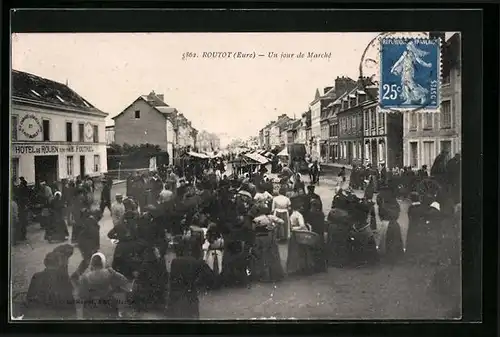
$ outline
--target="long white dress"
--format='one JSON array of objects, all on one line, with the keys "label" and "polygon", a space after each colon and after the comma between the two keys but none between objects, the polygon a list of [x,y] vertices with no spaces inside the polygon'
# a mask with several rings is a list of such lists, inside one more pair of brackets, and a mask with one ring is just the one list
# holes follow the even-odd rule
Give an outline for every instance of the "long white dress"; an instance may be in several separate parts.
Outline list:
[{"label": "long white dress", "polygon": [[279,195],[275,197],[274,196],[272,204],[272,209],[273,215],[283,220],[284,224],[279,228],[278,233],[278,239],[289,239],[291,235],[290,218],[289,213],[289,209],[291,206],[291,202],[289,198],[283,195]]}]

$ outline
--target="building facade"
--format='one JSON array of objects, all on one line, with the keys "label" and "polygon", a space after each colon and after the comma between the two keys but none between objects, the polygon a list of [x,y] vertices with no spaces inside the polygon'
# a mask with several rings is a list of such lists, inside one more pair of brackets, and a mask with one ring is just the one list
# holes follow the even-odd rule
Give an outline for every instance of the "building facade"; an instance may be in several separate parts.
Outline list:
[{"label": "building facade", "polygon": [[364,153],[365,163],[370,163],[376,168],[381,162],[385,163],[387,168],[391,169],[395,167],[403,168],[403,114],[387,113],[380,112],[377,108],[378,103],[375,99],[367,102],[363,107],[363,124],[364,146]]},{"label": "building facade", "polygon": [[285,130],[286,130],[291,119],[291,118],[286,115],[287,114],[283,114],[277,117],[279,118],[270,126],[269,133],[270,148],[280,147],[285,145],[286,138],[286,134]]},{"label": "building facade", "polygon": [[447,152],[449,157],[457,153],[461,152],[461,117],[462,113],[461,92],[461,47],[460,34],[455,34],[444,44],[442,53],[443,63],[441,95],[441,105],[439,113],[429,113],[415,112],[405,113],[403,123],[403,140],[404,156],[403,161],[405,166],[417,168],[427,165],[429,170],[436,156],[443,150]]},{"label": "building facade", "polygon": [[106,144],[109,145],[115,143],[115,132],[114,125],[109,125],[105,126],[105,134]]},{"label": "building facade", "polygon": [[179,150],[188,146],[194,147],[196,141],[197,131],[192,127],[191,123],[183,114],[178,112],[175,108],[171,107],[163,101],[164,97],[162,94],[157,94],[153,91],[149,94],[140,96],[130,105],[119,114],[113,118],[115,125],[115,143],[122,145],[126,143],[130,145],[139,145],[147,143],[160,146],[160,148],[168,153],[171,162],[176,156]]},{"label": "building facade", "polygon": [[29,184],[41,181],[51,183],[67,178],[72,178],[78,176],[99,176],[107,171],[105,124],[106,113],[102,112],[65,85],[54,81],[20,71],[12,70],[11,130],[11,173],[14,178],[24,177]]},{"label": "building facade", "polygon": [[340,154],[339,163],[345,165],[361,165],[364,161],[362,148],[363,140],[363,122],[362,103],[358,105],[357,90],[359,89],[355,88],[341,99],[341,106],[337,115],[339,126],[339,134],[338,138]]}]

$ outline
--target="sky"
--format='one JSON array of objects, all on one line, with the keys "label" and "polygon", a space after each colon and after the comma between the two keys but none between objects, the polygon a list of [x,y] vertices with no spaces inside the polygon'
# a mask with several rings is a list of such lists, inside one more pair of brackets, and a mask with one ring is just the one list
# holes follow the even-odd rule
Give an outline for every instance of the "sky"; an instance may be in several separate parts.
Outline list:
[{"label": "sky", "polygon": [[[157,33],[68,33],[46,34],[30,34],[13,34],[12,39],[12,68],[64,83],[68,82],[71,88],[99,109],[109,114],[106,124],[112,124],[111,117],[117,115],[139,96],[154,91],[165,96],[165,102],[183,113],[197,129],[219,134],[226,138],[245,138],[258,135],[258,130],[281,114],[300,117],[314,97],[316,89],[332,86],[337,76],[347,76],[358,79],[360,61],[363,51],[378,33]],[[227,52],[234,52],[264,54],[263,58],[218,59],[201,57],[203,52]],[[280,58],[281,53],[300,53],[330,53],[330,58]],[[197,58],[182,59],[183,53],[197,53]],[[279,58],[268,58],[269,52],[276,52]]]}]

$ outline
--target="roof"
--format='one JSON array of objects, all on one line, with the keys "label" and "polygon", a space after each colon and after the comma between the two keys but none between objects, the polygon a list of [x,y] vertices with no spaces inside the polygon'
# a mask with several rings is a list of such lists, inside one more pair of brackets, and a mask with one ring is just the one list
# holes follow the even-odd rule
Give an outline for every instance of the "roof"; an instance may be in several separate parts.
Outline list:
[{"label": "roof", "polygon": [[190,151],[186,153],[187,155],[198,158],[203,159],[208,159],[209,157],[205,154],[194,152],[192,151]]},{"label": "roof", "polygon": [[167,115],[178,112],[176,108],[171,107],[167,106],[154,106],[154,108],[164,114],[169,114]]},{"label": "roof", "polygon": [[95,107],[85,99],[70,88],[67,85],[29,73],[16,70],[12,70],[12,97],[15,99],[22,99],[34,103],[49,105],[54,107],[79,110],[79,111],[95,113],[105,116],[108,114],[101,111]]},{"label": "roof", "polygon": [[167,104],[153,93],[152,93],[148,95],[141,95],[141,99],[142,98],[148,102],[151,105],[155,107],[168,107],[168,104]]},{"label": "roof", "polygon": [[158,98],[153,100],[151,99],[148,100],[148,96],[146,95],[141,95],[128,106],[121,112],[112,118],[113,120],[119,117],[120,116],[128,109],[139,100],[142,100],[152,107],[156,111],[161,114],[166,118],[170,117],[170,115],[173,111],[177,112],[178,111],[174,108],[169,107],[166,103],[163,102],[163,105],[159,104],[160,99]]}]

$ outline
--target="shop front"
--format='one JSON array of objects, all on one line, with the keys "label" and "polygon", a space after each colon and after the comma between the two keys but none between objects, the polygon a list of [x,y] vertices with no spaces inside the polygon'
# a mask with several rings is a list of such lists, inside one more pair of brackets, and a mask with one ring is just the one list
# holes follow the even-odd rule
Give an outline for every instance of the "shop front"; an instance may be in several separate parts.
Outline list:
[{"label": "shop front", "polygon": [[88,175],[92,177],[98,176],[107,172],[106,153],[106,144],[95,144],[91,145],[83,144],[65,144],[43,143],[32,144],[28,143],[12,143],[11,164],[12,176],[16,178],[24,177],[29,184],[33,184],[38,181],[44,181],[51,183],[62,179]]}]

